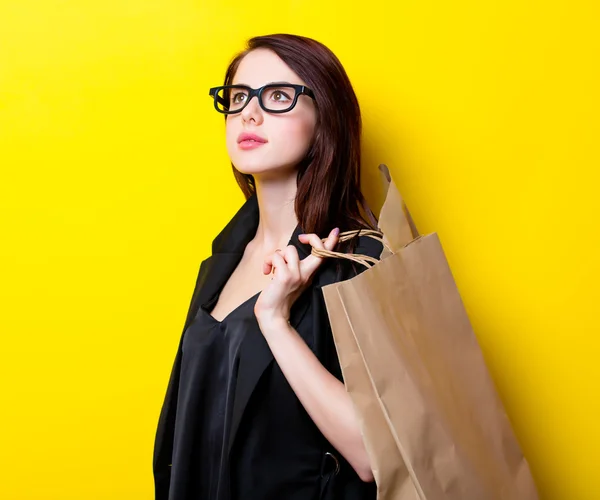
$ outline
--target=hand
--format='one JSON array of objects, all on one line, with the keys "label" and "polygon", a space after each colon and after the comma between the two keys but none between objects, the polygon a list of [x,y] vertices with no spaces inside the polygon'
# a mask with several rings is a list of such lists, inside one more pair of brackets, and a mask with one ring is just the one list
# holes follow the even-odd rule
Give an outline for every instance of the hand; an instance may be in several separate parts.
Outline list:
[{"label": "hand", "polygon": [[[263,262],[263,273],[267,275],[273,273],[272,282],[262,291],[257,300],[254,310],[260,325],[273,320],[281,320],[288,321],[292,305],[299,297],[309,284],[315,272],[322,263],[323,258],[311,254],[301,261],[295,247],[291,245],[282,251],[278,250]],[[315,234],[299,235],[299,241],[305,244],[309,244],[315,248],[333,250],[338,243],[339,235],[339,229],[335,228],[324,242]]]}]

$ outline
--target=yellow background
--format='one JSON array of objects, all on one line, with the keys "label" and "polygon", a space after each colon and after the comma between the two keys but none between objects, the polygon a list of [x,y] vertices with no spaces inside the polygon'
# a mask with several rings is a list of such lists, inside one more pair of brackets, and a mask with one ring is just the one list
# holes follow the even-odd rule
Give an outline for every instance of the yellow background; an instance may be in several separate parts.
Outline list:
[{"label": "yellow background", "polygon": [[357,90],[364,114],[365,192],[376,210],[382,203],[376,164],[388,163],[423,233],[438,230],[488,363],[542,494],[546,500],[597,500],[600,496],[600,360],[597,286],[600,282],[599,199],[599,7],[596,1],[549,2],[520,0],[424,2],[387,0],[359,3],[288,0],[279,2],[154,0],[0,0],[0,328],[1,336],[0,499],[153,499],[151,468],[153,440],[158,414],[200,261],[208,255],[210,242],[243,201],[227,164],[222,118],[213,110],[207,88],[220,83],[229,59],[251,35],[284,31],[315,37],[330,46],[343,62]]}]

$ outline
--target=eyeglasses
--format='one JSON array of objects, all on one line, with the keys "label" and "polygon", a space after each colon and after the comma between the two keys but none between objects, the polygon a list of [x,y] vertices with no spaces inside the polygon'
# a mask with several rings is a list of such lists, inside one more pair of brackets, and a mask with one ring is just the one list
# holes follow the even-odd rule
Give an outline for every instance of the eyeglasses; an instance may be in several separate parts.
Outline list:
[{"label": "eyeglasses", "polygon": [[284,113],[293,109],[297,103],[298,99],[300,95],[306,95],[315,100],[314,94],[312,90],[303,85],[285,84],[269,84],[256,89],[243,85],[233,85],[210,88],[209,95],[213,97],[215,109],[220,113],[229,114],[239,113],[245,108],[254,96],[257,96],[261,108],[265,111],[271,113]]}]

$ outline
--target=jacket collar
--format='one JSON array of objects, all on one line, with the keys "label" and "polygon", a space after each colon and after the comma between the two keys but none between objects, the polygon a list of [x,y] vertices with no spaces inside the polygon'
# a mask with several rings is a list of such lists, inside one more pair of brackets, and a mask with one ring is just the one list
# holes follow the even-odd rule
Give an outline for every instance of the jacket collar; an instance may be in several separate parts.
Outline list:
[{"label": "jacket collar", "polygon": [[[254,237],[258,228],[260,214],[257,197],[254,193],[243,205],[221,232],[213,241],[212,246],[212,254],[243,254],[247,245]],[[311,245],[300,243],[298,236],[303,232],[301,227],[298,223],[288,243],[296,247],[301,259],[307,257],[311,252]]]}]

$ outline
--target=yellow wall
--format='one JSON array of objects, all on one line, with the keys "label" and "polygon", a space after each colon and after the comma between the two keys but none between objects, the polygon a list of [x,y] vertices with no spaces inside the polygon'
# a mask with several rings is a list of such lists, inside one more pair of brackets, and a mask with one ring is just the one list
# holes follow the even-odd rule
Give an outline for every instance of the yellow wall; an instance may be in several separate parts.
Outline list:
[{"label": "yellow wall", "polygon": [[596,1],[544,2],[458,0],[450,2],[383,1],[358,4],[294,0],[258,4],[245,1],[101,0],[0,0],[0,307],[2,408],[0,426],[0,498],[9,500],[152,499],[151,455],[156,421],[199,263],[208,254],[210,241],[242,202],[230,172],[223,139],[222,118],[214,112],[206,89],[220,82],[229,57],[252,35],[283,31],[308,35],[327,43],[344,62],[359,95],[365,119],[365,189],[375,208],[381,203],[376,166],[380,161],[389,164],[421,230],[439,232],[490,367],[545,500],[595,500],[600,498],[599,320],[596,316],[600,267],[598,171],[599,37],[593,32],[600,13]]}]

